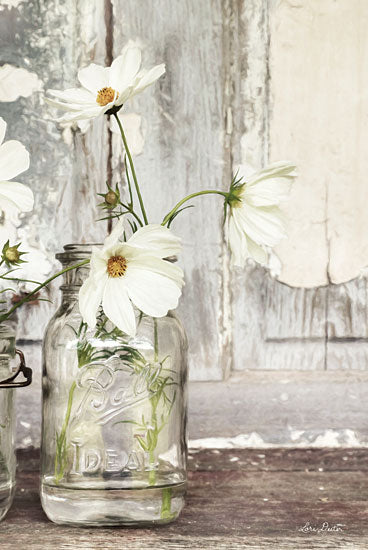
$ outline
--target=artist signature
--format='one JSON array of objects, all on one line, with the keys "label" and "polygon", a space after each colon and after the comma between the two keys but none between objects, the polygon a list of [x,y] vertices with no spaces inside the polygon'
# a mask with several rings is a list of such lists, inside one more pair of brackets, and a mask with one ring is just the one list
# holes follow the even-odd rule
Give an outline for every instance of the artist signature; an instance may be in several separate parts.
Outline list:
[{"label": "artist signature", "polygon": [[305,522],[307,523],[298,529],[298,531],[305,533],[309,533],[314,532],[312,533],[333,532],[340,532],[344,531],[344,529],[345,525],[339,523],[331,525],[327,522],[324,522],[320,525],[313,525],[309,522]]}]

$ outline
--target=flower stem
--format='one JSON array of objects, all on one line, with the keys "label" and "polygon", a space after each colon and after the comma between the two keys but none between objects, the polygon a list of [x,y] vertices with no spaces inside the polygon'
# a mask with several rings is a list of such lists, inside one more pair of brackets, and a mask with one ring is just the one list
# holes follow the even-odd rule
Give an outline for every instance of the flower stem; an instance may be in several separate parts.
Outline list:
[{"label": "flower stem", "polygon": [[[149,485],[155,485],[156,481],[156,472],[153,468],[155,467],[155,449],[157,445],[157,439],[155,446],[149,450],[149,462],[152,468],[149,472]],[[158,328],[157,319],[153,317],[154,329],[154,360],[156,364],[159,358],[158,343]],[[156,411],[158,403],[155,395],[150,399],[151,405],[151,422],[157,432],[157,413]]]},{"label": "flower stem", "polygon": [[113,114],[118,124],[122,138],[125,150],[128,157],[131,170],[139,202],[144,221],[147,226],[148,220],[145,209],[137,178],[132,158],[127,142],[125,134],[120,120],[116,113]]},{"label": "flower stem", "polygon": [[72,266],[70,266],[60,271],[52,276],[42,283],[37,286],[33,291],[29,293],[21,300],[15,304],[14,304],[12,308],[8,311],[0,316],[0,323],[4,321],[9,318],[14,311],[25,303],[30,301],[31,298],[36,294],[43,288],[47,286],[48,284],[61,275],[67,272],[80,267],[89,263],[91,261],[88,259]]},{"label": "flower stem", "polygon": [[153,318],[154,324],[154,361],[157,362],[158,362],[158,330],[157,319],[155,318]]},{"label": "flower stem", "polygon": [[68,427],[69,422],[71,413],[74,392],[76,388],[76,382],[73,382],[71,386],[69,391],[67,409],[66,413],[60,434],[58,444],[59,453],[56,454],[55,461],[55,481],[58,483],[62,478],[64,474],[63,454],[65,446],[66,436],[66,431]]},{"label": "flower stem", "polygon": [[174,516],[171,511],[172,489],[171,487],[167,487],[162,489],[162,497],[161,514],[161,518],[164,519],[172,519]]},{"label": "flower stem", "polygon": [[222,196],[226,198],[226,200],[229,196],[229,193],[224,191],[214,190],[204,190],[202,191],[196,192],[191,194],[187,196],[177,203],[173,209],[165,216],[161,225],[165,225],[169,222],[172,217],[180,208],[184,203],[198,196],[210,194],[217,194]]},{"label": "flower stem", "polygon": [[136,219],[141,227],[143,227],[144,224],[142,222],[139,216],[135,213],[133,209],[124,203],[121,203],[121,204],[127,211],[129,213]]}]

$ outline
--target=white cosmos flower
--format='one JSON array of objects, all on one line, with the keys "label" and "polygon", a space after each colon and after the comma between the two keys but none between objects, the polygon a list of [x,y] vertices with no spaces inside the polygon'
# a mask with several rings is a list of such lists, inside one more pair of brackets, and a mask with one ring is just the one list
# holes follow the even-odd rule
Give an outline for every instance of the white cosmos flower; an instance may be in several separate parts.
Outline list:
[{"label": "white cosmos flower", "polygon": [[166,315],[168,310],[176,308],[184,282],[182,269],[162,258],[177,254],[181,249],[180,240],[168,229],[158,224],[152,224],[142,227],[126,242],[121,242],[119,238],[123,230],[123,220],[121,219],[106,239],[102,248],[93,247],[90,265],[90,275],[80,288],[79,299],[80,312],[85,322],[92,328],[96,325],[96,314],[101,303],[105,314],[119,329],[129,335],[134,336],[136,332],[136,322],[133,304],[144,313],[153,317],[161,317]]},{"label": "white cosmos flower", "polygon": [[21,183],[10,180],[29,168],[30,160],[28,151],[19,141],[11,140],[3,143],[7,126],[6,122],[0,116],[0,210],[12,212],[17,209],[19,211],[26,212],[32,210],[34,201],[33,194],[30,188]]},{"label": "white cosmos flower", "polygon": [[113,61],[111,67],[103,67],[93,63],[78,71],[78,78],[82,86],[81,88],[73,88],[62,91],[48,89],[47,93],[57,99],[45,98],[48,103],[68,112],[57,120],[60,122],[69,121],[76,121],[92,119],[107,112],[114,107],[118,108],[129,99],[141,92],[156,81],[165,71],[165,64],[160,64],[148,70],[140,69],[141,61],[141,50],[130,40],[123,49],[122,54]]},{"label": "white cosmos flower", "polygon": [[250,176],[243,179],[242,175],[243,167],[239,170],[240,181],[245,183],[239,183],[231,189],[236,198],[230,201],[229,231],[228,238],[232,256],[232,265],[243,267],[247,258],[251,257],[256,261],[262,264],[266,264],[268,256],[265,247],[274,247],[286,235],[284,217],[279,207],[280,203],[288,198],[292,182],[295,177],[295,166],[285,161],[281,161],[270,165],[262,170]]}]

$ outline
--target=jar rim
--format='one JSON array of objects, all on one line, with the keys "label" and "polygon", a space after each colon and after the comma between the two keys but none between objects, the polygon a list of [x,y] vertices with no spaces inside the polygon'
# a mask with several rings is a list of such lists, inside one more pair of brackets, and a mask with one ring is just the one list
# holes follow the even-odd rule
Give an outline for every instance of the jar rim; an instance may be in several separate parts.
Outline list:
[{"label": "jar rim", "polygon": [[11,326],[8,325],[0,324],[0,337],[2,338],[7,337],[11,338],[15,338],[15,329]]},{"label": "jar rim", "polygon": [[62,261],[68,261],[69,258],[73,260],[80,259],[85,259],[89,258],[92,252],[92,247],[101,247],[103,243],[72,243],[64,245],[64,252],[60,252],[55,255],[55,258]]}]

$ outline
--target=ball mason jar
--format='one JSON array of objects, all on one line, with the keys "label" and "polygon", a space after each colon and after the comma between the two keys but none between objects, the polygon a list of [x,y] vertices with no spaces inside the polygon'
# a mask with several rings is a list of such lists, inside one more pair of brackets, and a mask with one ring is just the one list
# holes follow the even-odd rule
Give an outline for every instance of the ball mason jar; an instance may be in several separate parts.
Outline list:
[{"label": "ball mason jar", "polygon": [[[15,449],[15,428],[16,418],[14,408],[14,388],[29,385],[32,379],[32,371],[25,364],[23,355],[21,351],[16,349],[16,337],[15,332],[11,324],[0,324],[0,520],[3,519],[11,506],[13,500],[15,489],[16,460]],[[23,381],[17,381],[16,379],[20,373],[23,373]],[[16,367],[16,353],[20,359]]]},{"label": "ball mason jar", "polygon": [[[78,292],[89,271],[88,265],[65,273],[62,288],[62,303],[47,327],[43,350],[43,420],[41,464],[41,500],[43,508],[49,519],[59,524],[100,525],[128,525],[161,524],[173,521],[183,508],[186,488],[186,457],[187,451],[186,414],[187,344],[185,333],[177,317],[170,312],[166,317],[154,319],[137,311],[137,334],[133,339],[113,326],[100,309],[96,326],[92,331],[82,320],[78,305]],[[66,245],[63,253],[56,255],[65,269],[91,256],[91,245]]]}]

